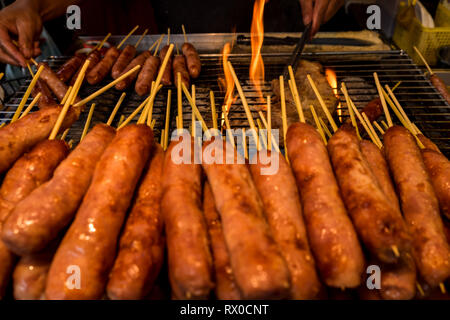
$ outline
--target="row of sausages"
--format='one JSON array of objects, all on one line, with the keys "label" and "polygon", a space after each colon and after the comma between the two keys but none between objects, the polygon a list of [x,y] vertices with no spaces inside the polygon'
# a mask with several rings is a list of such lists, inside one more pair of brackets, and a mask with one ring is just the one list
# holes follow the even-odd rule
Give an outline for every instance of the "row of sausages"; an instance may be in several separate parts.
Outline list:
[{"label": "row of sausages", "polygon": [[[409,299],[415,295],[416,271],[427,284],[436,287],[450,276],[450,253],[439,211],[439,204],[431,180],[425,154],[441,155],[440,178],[448,181],[448,160],[435,150],[420,151],[414,139],[405,128],[391,127],[384,136],[385,155],[368,141],[359,142],[353,129],[345,125],[334,134],[326,148],[315,129],[307,124],[294,124],[288,130],[287,145],[290,164],[278,153],[279,171],[267,177],[261,174],[264,163],[246,164],[174,164],[171,155],[178,142],[172,142],[165,154],[154,142],[151,130],[143,125],[130,125],[118,131],[106,125],[97,125],[57,167],[54,173],[34,180],[20,200],[8,198],[14,191],[12,180],[21,178],[18,172],[29,157],[41,148],[52,150],[57,146],[45,146],[45,140],[19,159],[8,172],[2,186],[2,200],[11,205],[2,211],[2,231],[3,249],[9,253],[12,267],[16,254],[22,255],[24,262],[43,250],[57,246],[56,254],[48,261],[44,296],[49,299],[100,299],[105,291],[111,299],[137,299],[145,297],[151,289],[163,263],[164,248],[167,244],[169,276],[173,299],[207,299],[213,287],[219,299],[245,299],[282,298],[308,299],[324,297],[324,287],[355,288],[361,284],[367,260],[382,266],[382,298]],[[79,267],[80,287],[68,280],[71,265]],[[210,143],[203,147],[216,154],[227,154],[221,144]],[[53,151],[54,161],[28,161],[50,167],[66,156],[63,152],[59,159]],[[18,267],[13,280],[25,278]],[[398,192],[398,198],[390,177],[390,170]],[[64,152],[64,142],[59,142],[60,147]]]}]

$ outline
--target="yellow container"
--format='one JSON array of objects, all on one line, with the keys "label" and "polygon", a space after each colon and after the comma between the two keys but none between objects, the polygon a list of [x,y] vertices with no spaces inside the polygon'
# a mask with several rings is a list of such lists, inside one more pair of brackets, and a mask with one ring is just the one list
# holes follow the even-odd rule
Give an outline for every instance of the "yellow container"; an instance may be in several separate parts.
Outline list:
[{"label": "yellow container", "polygon": [[[444,46],[450,45],[450,26],[444,27],[426,28],[422,26],[418,19],[414,17],[409,20],[410,22],[406,28],[404,24],[397,21],[393,37],[394,42],[402,49],[406,51],[412,58],[416,64],[423,65],[423,63],[413,48],[413,46],[416,46],[430,65],[435,65],[437,61],[437,57],[439,49]],[[449,11],[439,4],[438,12],[436,16],[436,22],[439,14],[439,22],[442,23],[442,19],[447,20],[444,22],[448,23],[449,18],[444,17],[446,13],[444,10]]]},{"label": "yellow container", "polygon": [[436,13],[435,22],[435,26],[438,27],[450,27],[450,9],[448,9],[441,3],[439,3],[438,6]]}]

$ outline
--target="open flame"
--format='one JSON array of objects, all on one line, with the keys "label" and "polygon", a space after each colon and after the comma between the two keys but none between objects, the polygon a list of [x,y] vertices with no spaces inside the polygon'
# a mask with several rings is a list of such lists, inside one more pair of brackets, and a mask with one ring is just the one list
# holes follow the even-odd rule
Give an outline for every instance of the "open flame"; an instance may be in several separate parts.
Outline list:
[{"label": "open flame", "polygon": [[[332,69],[326,68],[325,71],[326,78],[336,97],[339,99],[338,89],[337,88],[337,78],[336,74]],[[337,112],[339,119],[340,122],[342,122],[342,111],[340,101],[339,104],[337,108]]]},{"label": "open flame", "polygon": [[261,89],[261,84],[264,80],[264,65],[263,60],[261,54],[261,50],[264,38],[264,31],[263,16],[264,10],[265,0],[255,0],[253,11],[253,15],[251,27],[251,43],[252,57],[250,67],[250,72],[249,74],[251,82],[259,96],[260,99],[263,103],[264,99]]},{"label": "open flame", "polygon": [[228,65],[228,57],[230,53],[232,48],[232,44],[226,43],[223,48],[222,53],[222,63],[224,74],[224,78],[220,79],[221,88],[224,92],[226,89],[224,104],[224,111],[228,112],[232,104],[236,99],[233,94],[235,85],[230,71]]}]

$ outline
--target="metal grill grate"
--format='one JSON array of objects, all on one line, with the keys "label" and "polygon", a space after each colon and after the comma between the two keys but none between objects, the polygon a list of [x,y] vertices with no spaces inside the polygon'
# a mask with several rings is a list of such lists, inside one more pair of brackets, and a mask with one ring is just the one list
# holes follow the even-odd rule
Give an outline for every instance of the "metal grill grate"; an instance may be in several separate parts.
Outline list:
[{"label": "metal grill grate", "polygon": [[[334,52],[304,53],[302,58],[318,61],[326,68],[332,68],[337,76],[338,85],[345,80],[352,99],[360,109],[377,95],[372,74],[377,72],[382,83],[392,87],[399,81],[403,82],[396,90],[396,95],[406,112],[424,134],[433,140],[448,157],[450,153],[450,107],[441,97],[423,73],[403,51],[373,51],[369,52]],[[202,54],[202,72],[200,77],[193,82],[196,86],[197,105],[208,126],[212,126],[210,109],[209,90],[214,90],[219,113],[224,99],[224,93],[220,90],[218,78],[223,77],[223,73],[220,54]],[[240,80],[255,119],[258,117],[257,111],[262,107],[258,101],[258,97],[249,81],[248,72],[251,56],[247,54],[230,54],[229,59],[232,63]],[[155,137],[160,140],[160,130],[164,127],[166,103],[168,89],[172,89],[172,100],[170,128],[175,129],[176,97],[176,87],[162,89],[158,95],[154,105]],[[282,72],[289,55],[284,53],[276,54],[263,54],[267,81],[262,84],[263,95],[272,94],[270,80],[277,78]],[[106,121],[121,93],[113,89],[93,100],[97,104],[92,123]],[[131,87],[113,124],[117,124],[121,114],[127,116],[145,99],[136,95]],[[29,80],[15,94],[0,112],[0,123],[10,119],[19,102],[29,82]],[[232,106],[229,114],[231,125],[235,127],[246,127],[247,121],[240,100],[238,98]],[[78,141],[87,115],[87,110],[69,131],[69,138]],[[344,121],[347,116],[347,107],[342,94],[340,94],[341,106],[334,115],[336,119]],[[183,104],[184,127],[189,127],[191,122],[191,109],[185,98]],[[52,57],[48,62],[51,67],[55,69],[65,61],[66,57]],[[81,91],[81,98],[86,96],[101,86],[84,86]]]}]

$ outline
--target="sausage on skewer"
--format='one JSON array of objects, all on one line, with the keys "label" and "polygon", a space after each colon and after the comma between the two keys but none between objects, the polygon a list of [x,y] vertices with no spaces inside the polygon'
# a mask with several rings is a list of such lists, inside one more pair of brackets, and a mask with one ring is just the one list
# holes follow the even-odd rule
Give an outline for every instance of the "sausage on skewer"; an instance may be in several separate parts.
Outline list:
[{"label": "sausage on skewer", "polygon": [[400,255],[410,252],[411,246],[411,240],[405,223],[402,218],[401,213],[390,202],[384,193],[361,152],[355,129],[349,125],[343,125],[332,137],[328,143],[328,149],[333,166],[340,188],[342,196],[356,229],[364,244],[374,257],[385,263],[396,263]]},{"label": "sausage on skewer", "polygon": [[[86,75],[98,64],[101,59],[101,54],[99,50],[94,50],[90,52],[87,58],[90,62],[86,70]],[[73,86],[77,78],[80,71],[81,71],[81,66],[76,73],[73,76],[70,82],[70,85]]]},{"label": "sausage on skewer", "polygon": [[72,77],[82,65],[86,59],[86,55],[84,54],[76,54],[65,62],[58,70],[56,73],[57,77],[63,82],[66,83],[69,79],[73,78]]},{"label": "sausage on skewer", "polygon": [[440,77],[433,73],[433,74],[430,75],[430,80],[435,87],[442,96],[447,103],[450,104],[450,94],[447,88],[447,86],[444,82]]},{"label": "sausage on skewer", "polygon": [[213,286],[212,279],[212,263],[207,234],[206,226],[201,207],[202,181],[202,166],[194,163],[194,153],[191,154],[189,163],[176,164],[172,157],[173,149],[177,150],[183,143],[184,139],[188,139],[193,151],[193,141],[188,135],[183,135],[180,142],[174,141],[170,144],[165,156],[163,170],[163,193],[161,205],[165,226],[167,244],[169,277],[174,298],[179,299],[207,299]]},{"label": "sausage on skewer", "polygon": [[[36,189],[16,206],[5,223],[2,234],[3,238],[13,250],[19,253],[27,254],[39,251],[45,248],[71,220],[89,185],[96,165],[103,152],[114,136],[114,129],[102,124],[95,126],[60,165],[55,171],[51,180]],[[26,225],[21,221],[27,221]]]},{"label": "sausage on skewer", "polygon": [[[150,93],[152,81],[156,79],[161,62],[160,57],[151,55],[146,59],[143,67],[141,71],[138,76],[135,86],[135,90],[138,95],[142,96]],[[166,66],[167,69],[170,66],[166,65]]]},{"label": "sausage on skewer", "polygon": [[164,158],[164,152],[160,144],[154,144],[152,155],[147,169],[142,178],[133,207],[127,220],[120,241],[118,254],[111,272],[107,286],[107,294],[110,299],[142,299],[150,292],[159,273],[163,262],[165,242],[163,234],[163,225],[160,204],[162,191],[161,186],[162,169]]},{"label": "sausage on skewer", "polygon": [[111,75],[113,79],[117,79],[124,71],[125,69],[133,59],[136,53],[136,49],[135,46],[131,45],[127,45],[121,52],[111,69]]},{"label": "sausage on skewer", "polygon": [[318,266],[322,279],[328,286],[340,288],[352,288],[359,286],[364,268],[364,257],[355,231],[351,221],[348,216],[331,166],[326,148],[316,129],[306,123],[295,123],[289,127],[286,140],[289,158],[299,188],[310,244]]},{"label": "sausage on skewer", "polygon": [[[148,51],[144,51],[130,62],[130,63],[125,69],[123,72],[124,74],[133,68],[138,65],[142,66],[145,62],[151,55],[152,54]],[[117,83],[115,87],[118,90],[122,91],[128,88],[138,76],[138,75],[137,71],[128,77]],[[139,73],[140,75],[143,71],[143,68]]]},{"label": "sausage on skewer", "polygon": [[[152,130],[147,125],[136,125],[132,124],[120,129],[99,160],[90,185],[77,212],[75,219],[63,239],[52,262],[48,276],[46,291],[46,298],[51,300],[82,299],[98,299],[102,297],[106,286],[109,272],[113,264],[119,235],[126,213],[132,199],[133,193],[150,153],[153,140]],[[79,267],[80,283],[79,289],[67,282],[67,271],[69,266],[75,266]]]},{"label": "sausage on skewer", "polygon": [[381,264],[381,283],[380,296],[386,300],[408,300],[414,298],[416,291],[416,267],[413,259],[410,253],[406,253],[405,255],[401,256],[398,262],[394,264]]},{"label": "sausage on skewer", "polygon": [[[171,56],[168,61],[166,68],[161,79],[161,83],[166,86],[172,85],[172,69],[173,57],[171,53]],[[160,61],[164,61],[165,56],[167,53],[169,48],[169,44],[168,44],[162,48],[159,53]]]},{"label": "sausage on skewer", "polygon": [[262,154],[272,161],[277,161],[278,165],[278,169],[275,173],[264,175],[264,170],[270,170],[273,163],[267,164],[263,164],[259,158],[252,161],[250,166],[250,170],[256,187],[263,202],[265,214],[272,234],[287,264],[291,277],[291,298],[300,300],[317,298],[321,290],[321,284],[316,271],[314,259],[310,250],[307,236],[302,214],[301,206],[295,179],[287,162],[281,154],[268,151]]},{"label": "sausage on skewer", "polygon": [[35,86],[32,91],[32,94],[33,98],[37,96],[38,93],[41,93],[41,97],[39,99],[37,103],[39,108],[41,109],[46,107],[58,105],[58,104],[53,97],[52,93],[47,85],[44,80],[40,79],[38,79]]},{"label": "sausage on skewer", "polygon": [[[226,147],[224,143],[216,141],[203,146],[203,154],[209,153],[217,158],[221,156],[222,164],[203,161],[203,167],[207,175],[222,222],[224,235],[237,285],[245,299],[256,299],[281,298],[289,295],[289,271],[270,232],[269,227],[264,216],[264,209],[263,204],[252,180],[249,170],[240,155],[235,153],[234,148],[231,154],[227,154],[231,146]],[[234,159],[234,164],[225,164],[228,158]]]},{"label": "sausage on skewer", "polygon": [[430,286],[437,286],[450,276],[450,249],[446,239],[441,218],[439,212],[439,205],[420,153],[419,149],[414,138],[406,128],[394,126],[387,130],[384,136],[384,143],[388,162],[399,194],[401,206],[405,220],[413,237],[413,256],[420,274]]},{"label": "sausage on skewer", "polygon": [[178,86],[178,73],[182,74],[181,75],[181,82],[185,84],[186,88],[190,88],[190,79],[189,74],[187,70],[185,58],[183,55],[175,55],[173,59],[173,63],[172,67],[173,71],[173,76],[175,83],[176,86]]},{"label": "sausage on skewer", "polygon": [[89,71],[89,73],[86,73],[86,78],[89,84],[94,85],[99,83],[107,76],[113,65],[119,56],[121,51],[115,47],[108,48],[108,50],[102,60],[98,62],[96,66]]},{"label": "sausage on skewer", "polygon": [[208,182],[205,181],[203,195],[203,209],[206,223],[211,244],[211,248],[213,257],[213,261],[215,272],[215,282],[216,280],[215,291],[216,297],[221,300],[241,300],[241,295],[237,286],[231,265],[230,258],[224,237],[220,217],[215,205],[214,198],[211,188]]},{"label": "sausage on skewer", "polygon": [[190,43],[189,42],[185,42],[182,46],[182,52],[186,60],[187,67],[189,74],[191,78],[196,79],[200,75],[201,69],[201,63],[200,58],[197,51],[194,46]]}]

